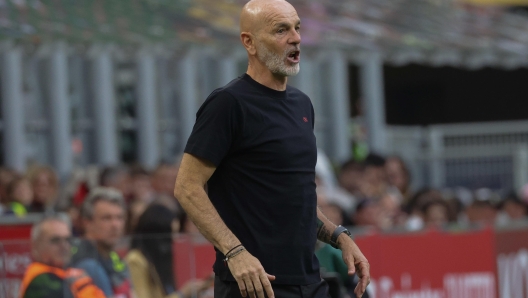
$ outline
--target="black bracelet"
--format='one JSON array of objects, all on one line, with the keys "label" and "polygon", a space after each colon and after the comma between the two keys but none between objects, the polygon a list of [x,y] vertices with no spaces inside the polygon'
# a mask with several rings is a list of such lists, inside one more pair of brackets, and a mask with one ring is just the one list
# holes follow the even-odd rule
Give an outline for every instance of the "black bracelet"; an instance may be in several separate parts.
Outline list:
[{"label": "black bracelet", "polygon": [[226,256],[228,256],[231,252],[237,248],[242,246],[242,244],[240,244],[236,246],[229,250],[225,255]]},{"label": "black bracelet", "polygon": [[224,261],[224,265],[227,266],[227,261],[232,258],[239,254],[245,250],[246,250],[244,246],[240,246],[242,247],[238,250],[230,254],[228,253],[223,261]]}]

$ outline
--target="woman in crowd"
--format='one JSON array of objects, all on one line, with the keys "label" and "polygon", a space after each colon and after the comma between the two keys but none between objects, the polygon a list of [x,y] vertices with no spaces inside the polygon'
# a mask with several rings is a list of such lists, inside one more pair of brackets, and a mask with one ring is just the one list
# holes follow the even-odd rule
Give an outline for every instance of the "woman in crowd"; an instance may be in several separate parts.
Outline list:
[{"label": "woman in crowd", "polygon": [[174,212],[162,205],[156,204],[151,204],[140,217],[132,235],[131,250],[126,257],[135,291],[138,298],[171,298],[192,297],[192,294],[203,290],[208,285],[203,281],[193,281],[183,286],[180,291],[176,291],[173,267],[172,234],[177,228],[177,218]]},{"label": "woman in crowd", "polygon": [[18,177],[11,181],[8,185],[6,191],[7,199],[9,203],[9,210],[5,213],[10,214],[14,214],[19,217],[25,216],[28,212],[32,212],[31,207],[33,200],[33,191],[30,183],[28,179],[24,177]]},{"label": "woman in crowd", "polygon": [[59,180],[55,171],[50,166],[36,166],[29,169],[28,174],[29,179],[33,187],[34,197],[31,208],[33,212],[41,212],[53,210],[57,202],[59,191]]},{"label": "woman in crowd", "polygon": [[404,161],[400,157],[396,156],[392,156],[387,159],[385,164],[386,176],[389,184],[395,187],[399,190],[403,197],[405,203],[407,203],[411,198],[413,194],[412,193],[410,187],[411,180],[410,173]]}]

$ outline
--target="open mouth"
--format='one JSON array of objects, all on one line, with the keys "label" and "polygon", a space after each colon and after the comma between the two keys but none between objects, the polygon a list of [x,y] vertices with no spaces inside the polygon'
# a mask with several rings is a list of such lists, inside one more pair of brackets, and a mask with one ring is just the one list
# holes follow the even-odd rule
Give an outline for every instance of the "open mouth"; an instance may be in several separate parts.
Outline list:
[{"label": "open mouth", "polygon": [[299,63],[300,59],[300,51],[296,50],[291,52],[290,52],[288,56],[287,57],[288,61],[290,61],[292,63]]}]

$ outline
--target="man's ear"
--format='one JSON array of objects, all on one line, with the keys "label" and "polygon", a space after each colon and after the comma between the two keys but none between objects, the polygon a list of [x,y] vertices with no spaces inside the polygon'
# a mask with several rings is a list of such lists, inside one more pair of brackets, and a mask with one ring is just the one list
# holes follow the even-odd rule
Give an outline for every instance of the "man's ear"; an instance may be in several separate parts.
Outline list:
[{"label": "man's ear", "polygon": [[246,49],[249,54],[251,55],[255,55],[256,53],[255,42],[253,34],[252,34],[249,32],[243,32],[240,34],[240,38],[243,45]]}]

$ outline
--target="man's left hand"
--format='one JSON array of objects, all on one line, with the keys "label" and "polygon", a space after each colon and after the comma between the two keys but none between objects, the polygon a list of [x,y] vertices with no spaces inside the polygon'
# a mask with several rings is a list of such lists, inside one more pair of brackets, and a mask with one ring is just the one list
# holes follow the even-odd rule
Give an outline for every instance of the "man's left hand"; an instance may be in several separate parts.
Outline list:
[{"label": "man's left hand", "polygon": [[354,291],[354,292],[358,298],[361,298],[365,291],[367,286],[370,282],[370,266],[367,260],[353,240],[346,234],[342,233],[338,239],[338,245],[342,252],[343,259],[348,268],[348,274],[352,275],[356,273],[360,279]]}]

